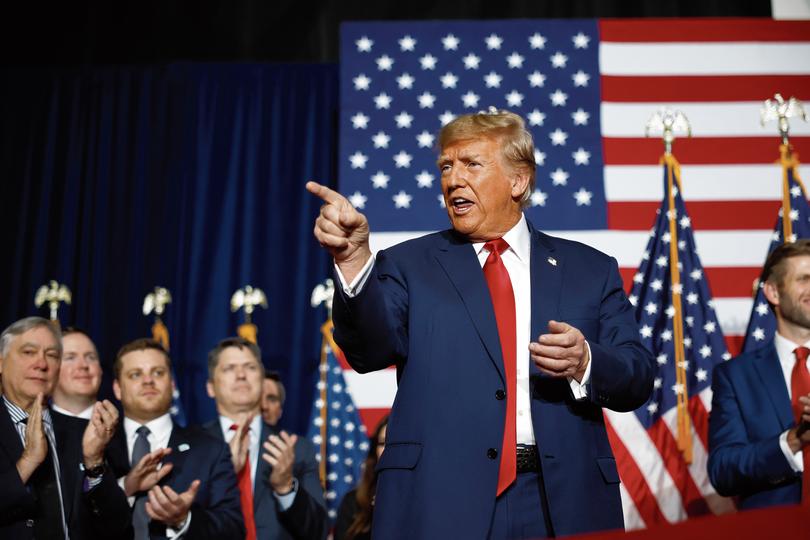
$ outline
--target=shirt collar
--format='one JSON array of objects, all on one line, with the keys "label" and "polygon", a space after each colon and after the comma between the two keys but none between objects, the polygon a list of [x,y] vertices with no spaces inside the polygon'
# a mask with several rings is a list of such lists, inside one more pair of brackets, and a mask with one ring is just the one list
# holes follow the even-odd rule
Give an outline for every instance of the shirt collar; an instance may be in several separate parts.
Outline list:
[{"label": "shirt collar", "polygon": [[[220,425],[223,435],[227,437],[231,427],[235,422],[230,418],[220,414],[219,419]],[[254,415],[254,416],[250,424],[249,430],[258,437],[260,435],[261,427],[261,415],[258,413]]]},{"label": "shirt collar", "polygon": [[[530,233],[526,222],[525,215],[521,213],[521,219],[506,233],[502,237],[509,245],[511,249],[522,263],[528,263],[529,259],[530,241]],[[485,242],[477,242],[472,244],[477,255],[484,249]]]},{"label": "shirt collar", "polygon": [[64,409],[53,402],[50,407],[55,411],[64,415],[79,418],[90,420],[92,416],[94,405],[92,405],[86,409],[77,414]]},{"label": "shirt collar", "polygon": [[144,425],[149,429],[150,433],[157,439],[168,438],[172,429],[173,425],[170,413],[168,412],[163,415],[152,420],[142,424],[128,417],[124,417],[124,429],[128,441],[133,440],[136,436],[137,429]]},{"label": "shirt collar", "polygon": [[[3,401],[12,420],[17,423],[27,420],[29,415],[28,412],[9,400],[4,394],[3,397]],[[48,424],[52,424],[49,407],[43,407],[42,412],[42,419]]]}]

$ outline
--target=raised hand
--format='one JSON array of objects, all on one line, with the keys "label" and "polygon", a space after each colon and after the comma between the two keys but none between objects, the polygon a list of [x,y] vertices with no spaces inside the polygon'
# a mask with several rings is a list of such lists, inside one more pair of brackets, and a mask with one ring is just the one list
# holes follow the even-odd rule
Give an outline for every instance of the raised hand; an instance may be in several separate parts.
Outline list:
[{"label": "raised hand", "polygon": [[319,243],[329,251],[347,281],[351,282],[363,267],[371,256],[369,245],[369,228],[367,218],[355,209],[348,200],[337,192],[315,182],[310,181],[305,185],[308,191],[323,200],[325,204],[321,207],[320,214],[315,223],[314,234]]},{"label": "raised hand", "polygon": [[279,435],[270,435],[263,445],[265,451],[261,457],[273,467],[269,479],[269,481],[274,491],[281,494],[289,493],[293,487],[293,468],[295,460],[294,448],[297,441],[297,435],[290,435],[285,431],[281,431]]},{"label": "raised hand", "polygon": [[27,420],[25,438],[26,444],[21,456],[16,463],[16,467],[23,483],[27,483],[28,479],[45,459],[48,451],[48,444],[42,420],[43,395],[40,391],[28,412],[29,415]]},{"label": "raised hand", "polygon": [[127,496],[132,496],[139,492],[150,490],[153,487],[172,470],[173,464],[169,463],[159,467],[160,464],[165,456],[171,453],[171,448],[161,448],[144,455],[142,459],[134,466],[126,476],[124,480],[124,491]]},{"label": "raised hand", "polygon": [[94,406],[92,415],[84,433],[82,443],[84,461],[85,467],[91,467],[100,464],[103,460],[103,453],[113,436],[118,423],[119,415],[118,411],[112,403],[107,399],[102,402],[97,402]]},{"label": "raised hand", "polygon": [[181,528],[188,516],[192,504],[200,486],[200,480],[194,480],[186,491],[179,494],[167,486],[155,486],[149,490],[148,497],[145,507],[147,513],[151,519],[159,521],[175,529]]},{"label": "raised hand", "polygon": [[246,463],[250,445],[249,430],[254,415],[247,413],[237,420],[237,430],[233,437],[229,443],[234,468],[237,475],[242,469]]},{"label": "raised hand", "polygon": [[549,321],[548,327],[549,333],[540,335],[537,341],[529,344],[530,355],[532,360],[541,371],[553,377],[572,377],[580,383],[590,360],[584,336],[578,329],[564,322]]}]

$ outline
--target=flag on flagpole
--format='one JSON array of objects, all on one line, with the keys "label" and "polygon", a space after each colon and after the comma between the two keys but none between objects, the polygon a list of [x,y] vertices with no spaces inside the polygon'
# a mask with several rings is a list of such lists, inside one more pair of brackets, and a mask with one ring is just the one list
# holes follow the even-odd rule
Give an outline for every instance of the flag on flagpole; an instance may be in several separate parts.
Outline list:
[{"label": "flag on flagpole", "polygon": [[[780,144],[780,161],[782,172],[782,205],[778,212],[776,223],[768,250],[768,254],[784,242],[794,242],[798,239],[810,237],[810,207],[807,200],[807,194],[798,172],[798,157],[789,144]],[[763,284],[758,279],[755,285],[756,291],[743,346],[743,352],[761,347],[773,338],[776,328],[776,320],[763,293]],[[783,219],[786,214],[790,219]]]},{"label": "flag on flagpole", "polygon": [[332,335],[333,329],[332,321],[328,320],[321,328],[322,337],[320,375],[312,411],[308,437],[316,448],[316,458],[319,464],[321,482],[324,489],[328,514],[331,522],[335,520],[340,503],[345,494],[356,486],[361,477],[361,468],[369,448],[369,442],[367,433],[344,377],[341,364],[346,364],[345,359],[339,360],[343,353],[335,343]]},{"label": "flag on flagpole", "polygon": [[708,451],[708,414],[711,404],[711,376],[714,365],[730,358],[697,250],[690,220],[681,195],[680,168],[674,156],[667,154],[662,158],[664,169],[664,196],[639,269],[635,275],[629,300],[633,304],[640,327],[640,338],[658,361],[653,394],[645,405],[633,412],[621,413],[605,410],[609,434],[622,482],[621,487],[626,528],[633,529],[668,522],[675,522],[698,515],[731,511],[735,508],[730,500],[719,496],[709,482],[706,467]]},{"label": "flag on flagpole", "polygon": [[[176,384],[172,393],[172,402],[170,408],[170,413],[174,422],[183,427],[188,425],[180,397],[180,392]],[[152,333],[152,338],[163,346],[167,352],[170,350],[170,344],[169,333],[167,328],[160,317],[157,317],[151,329]],[[172,368],[172,376],[175,381],[177,379]]]}]

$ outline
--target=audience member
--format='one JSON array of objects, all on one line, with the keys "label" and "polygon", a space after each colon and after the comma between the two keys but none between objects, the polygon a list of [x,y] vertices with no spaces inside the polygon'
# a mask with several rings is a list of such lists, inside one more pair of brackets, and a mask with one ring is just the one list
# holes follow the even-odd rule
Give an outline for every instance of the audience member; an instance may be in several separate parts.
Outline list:
[{"label": "audience member", "polygon": [[51,409],[68,416],[90,419],[97,396],[102,377],[102,371],[97,350],[95,345],[86,332],[70,327],[63,330],[62,334],[63,352],[59,376],[54,390]]},{"label": "audience member", "polygon": [[283,407],[286,396],[286,392],[279,373],[275,371],[267,371],[263,381],[261,405],[261,412],[264,422],[272,426],[277,425],[283,413]]}]

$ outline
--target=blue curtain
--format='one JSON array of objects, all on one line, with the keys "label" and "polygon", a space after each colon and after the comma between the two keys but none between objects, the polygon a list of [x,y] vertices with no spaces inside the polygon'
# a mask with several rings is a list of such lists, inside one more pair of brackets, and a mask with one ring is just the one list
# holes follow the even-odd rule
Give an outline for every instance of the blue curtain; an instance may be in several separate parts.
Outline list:
[{"label": "blue curtain", "polygon": [[4,261],[0,266],[0,327],[36,311],[32,301],[36,288],[52,278],[70,286],[74,303],[59,313],[63,323],[85,328],[97,343],[106,370],[103,392],[108,393],[114,353],[124,342],[150,334],[151,321],[140,313],[144,295],[157,285],[168,287],[174,299],[164,319],[171,335],[171,352],[186,417],[193,423],[214,417],[214,403],[205,393],[207,351],[220,339],[234,334],[241,318],[228,309],[231,293],[248,283],[266,291],[270,308],[254,313],[265,366],[281,371],[289,395],[281,425],[304,432],[311,405],[319,357],[320,327],[326,312],[309,307],[310,290],[329,274],[329,259],[311,236],[319,202],[302,187],[308,179],[334,183],[338,94],[337,66],[331,65],[178,64],[160,67],[49,69],[4,68],[0,73],[0,220]]}]

